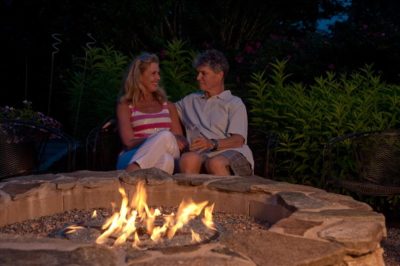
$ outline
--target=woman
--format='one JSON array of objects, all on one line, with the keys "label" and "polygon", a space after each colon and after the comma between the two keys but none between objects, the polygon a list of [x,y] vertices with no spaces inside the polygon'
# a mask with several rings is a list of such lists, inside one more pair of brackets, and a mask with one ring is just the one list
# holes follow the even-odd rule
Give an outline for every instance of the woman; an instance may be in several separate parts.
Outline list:
[{"label": "woman", "polygon": [[182,130],[175,105],[167,100],[166,96],[159,84],[160,79],[159,62],[158,57],[154,54],[144,53],[134,59],[129,68],[123,86],[122,94],[117,105],[117,114],[119,131],[122,142],[125,148],[120,154],[117,163],[117,169],[124,169],[128,171],[154,167],[158,168],[172,174],[174,170],[174,161],[179,158],[180,152],[186,144],[182,132]]}]

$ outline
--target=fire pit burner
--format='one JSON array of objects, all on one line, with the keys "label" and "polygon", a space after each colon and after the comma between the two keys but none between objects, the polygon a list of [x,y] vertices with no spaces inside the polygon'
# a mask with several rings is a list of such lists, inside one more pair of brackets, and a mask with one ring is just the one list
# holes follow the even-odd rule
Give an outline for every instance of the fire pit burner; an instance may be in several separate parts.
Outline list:
[{"label": "fire pit burner", "polygon": [[[212,230],[204,226],[200,218],[195,218],[186,225],[170,239],[167,238],[157,242],[150,239],[150,235],[146,233],[146,228],[140,227],[137,229],[140,243],[139,249],[153,250],[174,247],[183,247],[203,244],[218,239],[219,235],[218,230]],[[101,227],[104,223],[107,217],[95,217],[87,221],[76,224],[70,224],[57,231],[50,233],[48,237],[62,238],[77,241],[92,243],[104,232]],[[131,235],[123,246],[121,247],[128,248],[134,243],[134,239]],[[118,236],[112,235],[106,244],[112,246]],[[162,226],[163,221],[162,221],[161,217],[156,219],[155,224],[157,226]],[[193,232],[196,232],[197,239],[193,239]],[[218,224],[217,229],[223,229]]]}]

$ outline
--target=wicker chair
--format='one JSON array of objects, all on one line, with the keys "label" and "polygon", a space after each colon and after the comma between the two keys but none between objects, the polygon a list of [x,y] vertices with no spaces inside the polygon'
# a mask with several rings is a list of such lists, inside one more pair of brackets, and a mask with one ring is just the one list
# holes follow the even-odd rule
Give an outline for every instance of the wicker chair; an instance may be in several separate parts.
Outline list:
[{"label": "wicker chair", "polygon": [[[60,130],[43,126],[32,122],[28,122],[17,120],[2,120],[0,123],[0,179],[21,175],[25,175],[55,171],[72,171],[75,167],[75,153],[78,143],[69,136]],[[53,167],[57,164],[57,168]]]},{"label": "wicker chair", "polygon": [[324,167],[323,176],[327,185],[332,184],[363,195],[382,196],[390,196],[400,194],[400,130],[388,130],[389,131],[353,133],[331,139],[325,146],[324,153]]},{"label": "wicker chair", "polygon": [[108,118],[102,123],[91,130],[88,135],[86,139],[86,148],[87,168],[90,170],[100,170],[102,171],[115,170],[117,161],[118,155],[122,148],[122,146],[118,132],[117,123],[114,117]]}]

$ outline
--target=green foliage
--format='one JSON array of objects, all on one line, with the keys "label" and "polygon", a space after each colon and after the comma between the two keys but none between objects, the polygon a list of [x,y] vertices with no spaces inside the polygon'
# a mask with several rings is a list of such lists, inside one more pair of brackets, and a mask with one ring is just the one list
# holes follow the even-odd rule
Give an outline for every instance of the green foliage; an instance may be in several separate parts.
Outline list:
[{"label": "green foliage", "polygon": [[165,53],[166,57],[161,62],[161,73],[163,85],[166,91],[168,96],[171,101],[176,101],[188,94],[196,90],[197,88],[195,81],[196,74],[194,68],[192,67],[192,63],[195,55],[194,51],[185,49],[185,42],[178,40],[172,40],[174,41],[168,42]]},{"label": "green foliage", "polygon": [[43,114],[42,112],[35,111],[32,107],[32,102],[25,100],[24,99],[22,108],[17,108],[8,106],[2,107],[0,105],[0,121],[5,120],[19,120],[19,121],[36,123],[45,127],[59,129],[62,127],[61,123],[53,118]]},{"label": "green foliage", "polygon": [[69,107],[71,115],[70,118],[73,125],[75,137],[83,138],[89,133],[90,129],[97,125],[107,117],[114,114],[117,95],[121,86],[121,81],[126,67],[128,63],[128,58],[111,47],[106,46],[103,48],[95,48],[85,49],[85,57],[76,58],[75,62],[70,73],[69,83],[66,85],[69,93]]},{"label": "green foliage", "polygon": [[[252,74],[252,80],[248,86],[250,90],[250,125],[261,130],[265,134],[272,131],[279,136],[279,143],[275,150],[277,158],[276,174],[286,180],[292,182],[322,186],[320,177],[323,169],[323,149],[328,140],[334,137],[353,132],[381,130],[398,127],[400,119],[399,104],[400,86],[386,84],[379,79],[381,78],[373,73],[371,66],[367,66],[349,75],[342,75],[338,77],[330,71],[324,76],[315,78],[314,83],[309,86],[296,83],[288,83],[284,68],[287,62],[277,61],[272,65],[272,74],[268,76],[264,72]],[[340,163],[348,169],[355,169],[350,160],[343,158]]]}]

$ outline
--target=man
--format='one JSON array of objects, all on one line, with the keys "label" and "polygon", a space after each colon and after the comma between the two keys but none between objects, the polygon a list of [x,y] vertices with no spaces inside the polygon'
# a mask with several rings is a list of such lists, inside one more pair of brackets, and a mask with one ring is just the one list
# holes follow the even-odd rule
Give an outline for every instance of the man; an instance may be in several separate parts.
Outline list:
[{"label": "man", "polygon": [[224,55],[220,52],[216,50],[207,50],[196,58],[193,65],[198,71],[197,79],[202,93],[192,93],[176,103],[177,109],[183,124],[184,124],[189,142],[189,151],[182,154],[179,164],[180,172],[193,174],[205,171],[206,173],[221,176],[233,175],[247,176],[252,175],[254,166],[253,156],[251,151],[247,145],[247,129],[248,125],[246,108],[242,101],[239,97],[233,96],[229,90],[225,90],[224,81],[229,69],[229,65]]}]

